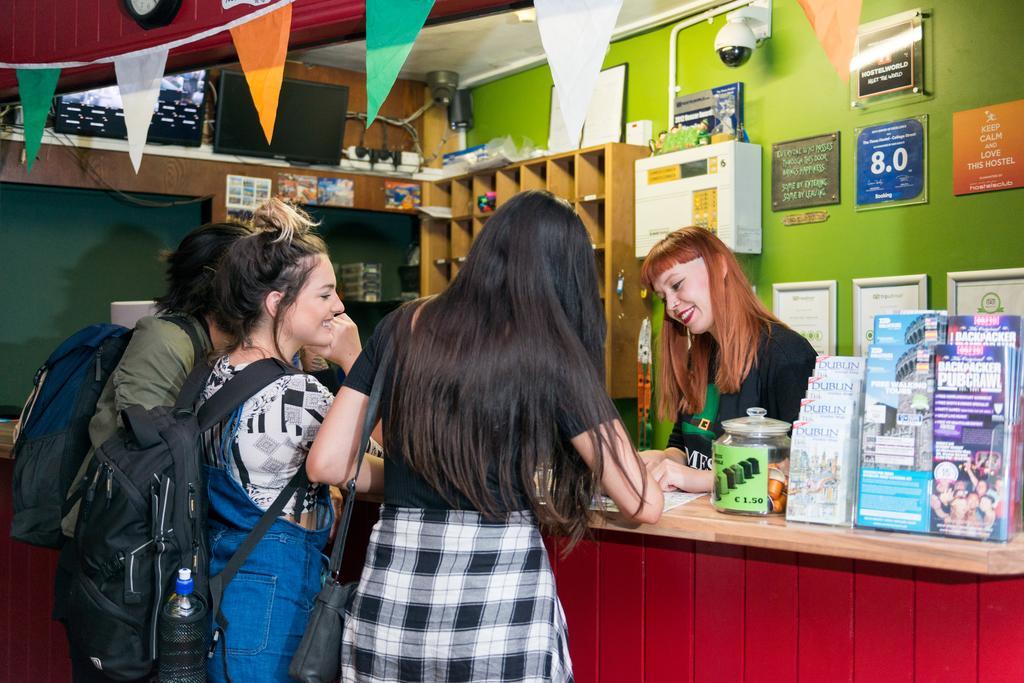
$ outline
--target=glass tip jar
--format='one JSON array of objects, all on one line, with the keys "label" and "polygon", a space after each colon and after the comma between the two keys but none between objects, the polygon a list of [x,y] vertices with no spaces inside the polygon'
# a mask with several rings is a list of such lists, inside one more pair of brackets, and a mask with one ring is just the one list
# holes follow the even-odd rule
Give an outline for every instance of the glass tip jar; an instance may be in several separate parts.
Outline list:
[{"label": "glass tip jar", "polygon": [[766,417],[766,410],[758,406],[747,409],[747,417],[726,420],[722,424],[725,433],[713,443],[713,473],[712,504],[719,511],[736,514],[757,515],[783,514],[786,507],[790,458],[790,423]]}]

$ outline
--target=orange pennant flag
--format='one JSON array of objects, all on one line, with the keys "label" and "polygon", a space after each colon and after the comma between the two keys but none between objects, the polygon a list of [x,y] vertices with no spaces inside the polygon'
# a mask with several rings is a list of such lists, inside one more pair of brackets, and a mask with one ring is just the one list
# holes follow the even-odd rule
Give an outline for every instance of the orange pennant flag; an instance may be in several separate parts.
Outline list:
[{"label": "orange pennant flag", "polygon": [[828,58],[843,81],[848,81],[850,69],[849,65],[854,51],[862,4],[862,0],[798,0]]},{"label": "orange pennant flag", "polygon": [[268,144],[272,141],[287,49],[292,17],[292,4],[290,3],[261,17],[230,29],[236,51],[242,68]]}]

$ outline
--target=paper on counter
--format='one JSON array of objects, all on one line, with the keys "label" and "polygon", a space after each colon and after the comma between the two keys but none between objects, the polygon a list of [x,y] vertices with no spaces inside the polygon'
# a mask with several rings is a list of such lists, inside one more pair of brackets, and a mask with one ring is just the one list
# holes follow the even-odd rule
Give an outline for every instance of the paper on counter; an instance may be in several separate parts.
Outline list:
[{"label": "paper on counter", "polygon": [[[667,511],[673,508],[683,505],[708,494],[704,493],[694,493],[678,491],[669,491],[663,493],[664,501],[663,508],[663,512]],[[613,512],[621,512],[612,499],[607,496],[601,496],[603,506],[606,511]]]}]

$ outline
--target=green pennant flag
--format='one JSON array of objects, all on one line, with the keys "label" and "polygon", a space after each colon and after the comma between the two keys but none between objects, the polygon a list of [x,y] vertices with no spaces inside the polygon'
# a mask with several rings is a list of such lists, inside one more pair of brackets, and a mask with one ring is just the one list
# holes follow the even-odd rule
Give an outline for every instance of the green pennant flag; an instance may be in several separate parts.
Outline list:
[{"label": "green pennant flag", "polygon": [[367,0],[366,6],[367,40],[366,65],[367,81],[367,128],[373,122],[392,87],[411,49],[414,42],[433,6],[435,0]]},{"label": "green pennant flag", "polygon": [[60,72],[59,68],[47,69],[17,69],[16,74],[19,85],[19,94],[23,111],[24,127],[24,139],[27,168],[30,173],[39,149],[47,116],[49,112]]}]

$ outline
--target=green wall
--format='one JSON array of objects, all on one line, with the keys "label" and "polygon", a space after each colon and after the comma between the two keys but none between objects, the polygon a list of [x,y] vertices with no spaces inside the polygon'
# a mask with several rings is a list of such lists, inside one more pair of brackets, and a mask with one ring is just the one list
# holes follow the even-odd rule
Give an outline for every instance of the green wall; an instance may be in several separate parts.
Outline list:
[{"label": "green wall", "polygon": [[[105,192],[0,183],[0,271],[2,275],[2,309],[3,325],[0,329],[0,406],[18,405],[27,397],[34,372],[61,340],[84,325],[109,320],[109,301],[150,299],[164,292],[163,268],[157,257],[160,251],[174,246],[187,232],[201,223],[201,204],[195,203],[163,208],[147,208],[132,204]],[[164,196],[141,196],[145,199],[164,202],[177,198]]]},{"label": "green wall", "polygon": [[[0,183],[0,316],[0,408],[20,405],[28,394],[34,372],[61,340],[85,325],[109,320],[109,301],[153,299],[164,291],[164,267],[158,257],[162,250],[174,248],[183,236],[202,223],[201,203],[193,203],[164,208],[147,208],[131,204],[107,192]],[[384,296],[396,298],[399,290],[397,271],[416,232],[415,216],[326,208],[311,211],[322,223],[320,230],[335,262],[374,260],[384,264]],[[350,307],[365,337],[386,309],[367,305]],[[150,201],[166,202],[175,197],[142,195]]]},{"label": "green wall", "polygon": [[[773,282],[836,279],[838,288],[838,352],[852,352],[852,278],[927,273],[930,279],[929,306],[946,307],[946,271],[1024,266],[1024,189],[957,197],[952,196],[952,112],[1024,98],[1024,81],[1019,66],[1012,66],[1024,24],[1024,4],[1017,0],[989,0],[983,3],[935,0],[926,39],[926,83],[933,97],[916,103],[853,112],[849,107],[849,85],[838,78],[798,4],[792,0],[774,1],[772,36],[744,66],[733,70],[722,66],[712,48],[715,33],[723,26],[725,16],[684,29],[679,36],[678,70],[681,92],[691,92],[738,80],[745,83],[745,121],[750,140],[762,146],[763,253],[740,259],[763,301],[770,305]],[[854,128],[920,114],[929,114],[929,204],[861,212],[854,212]],[[780,221],[787,214],[770,212],[770,144],[837,130],[841,132],[841,205],[826,207],[831,216],[826,223],[786,227]],[[547,65],[479,87],[473,91],[476,124],[468,143],[477,144],[501,135],[526,136],[543,146],[547,136],[551,78]],[[669,26],[610,45],[603,66],[629,63],[625,120],[652,119],[656,132],[666,127]],[[920,6],[908,0],[863,0],[861,24]],[[635,421],[635,406],[620,405],[628,424]],[[667,433],[665,423],[658,430],[661,441]],[[660,304],[654,318],[661,320]]]}]

